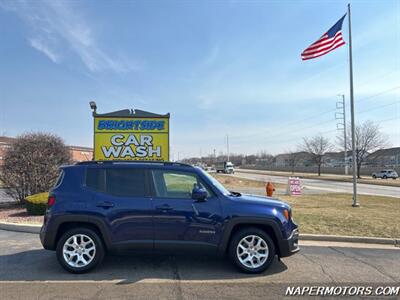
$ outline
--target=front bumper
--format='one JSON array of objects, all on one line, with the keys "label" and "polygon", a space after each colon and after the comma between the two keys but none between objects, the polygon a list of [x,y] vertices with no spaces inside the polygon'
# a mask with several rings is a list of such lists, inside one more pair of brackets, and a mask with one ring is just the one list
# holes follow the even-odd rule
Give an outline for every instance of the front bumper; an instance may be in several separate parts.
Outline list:
[{"label": "front bumper", "polygon": [[280,251],[279,256],[282,257],[287,257],[292,255],[300,251],[300,249],[298,243],[299,237],[299,233],[298,229],[294,229],[292,233],[288,239],[285,239],[280,242]]}]

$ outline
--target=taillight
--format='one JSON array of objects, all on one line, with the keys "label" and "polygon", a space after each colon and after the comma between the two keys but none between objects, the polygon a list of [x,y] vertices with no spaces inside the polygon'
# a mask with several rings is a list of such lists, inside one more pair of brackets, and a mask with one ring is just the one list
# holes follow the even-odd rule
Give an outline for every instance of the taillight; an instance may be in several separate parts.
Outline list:
[{"label": "taillight", "polygon": [[50,207],[54,205],[56,200],[55,197],[56,196],[49,196],[48,199],[47,206]]}]

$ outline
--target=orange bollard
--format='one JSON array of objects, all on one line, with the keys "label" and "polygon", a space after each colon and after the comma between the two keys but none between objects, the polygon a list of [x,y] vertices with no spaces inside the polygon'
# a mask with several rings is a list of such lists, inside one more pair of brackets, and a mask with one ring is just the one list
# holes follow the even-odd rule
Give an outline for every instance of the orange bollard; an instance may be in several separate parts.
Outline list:
[{"label": "orange bollard", "polygon": [[274,190],[275,192],[274,184],[273,186],[272,182],[267,182],[266,187],[266,193],[268,197],[272,197]]}]

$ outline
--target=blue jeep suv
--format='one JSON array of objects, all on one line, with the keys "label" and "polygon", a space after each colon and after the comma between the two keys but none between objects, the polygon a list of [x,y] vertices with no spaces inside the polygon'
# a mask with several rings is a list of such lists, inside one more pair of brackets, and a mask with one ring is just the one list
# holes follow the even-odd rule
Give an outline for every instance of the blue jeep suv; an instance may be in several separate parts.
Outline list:
[{"label": "blue jeep suv", "polygon": [[45,249],[56,251],[57,258],[62,267],[73,273],[82,273],[92,269],[102,261],[106,252],[123,250],[164,251],[195,250],[208,251],[229,255],[233,262],[241,271],[249,273],[258,273],[267,269],[273,261],[275,256],[286,257],[298,252],[298,226],[293,222],[290,205],[275,199],[258,196],[244,195],[226,190],[218,181],[200,168],[179,163],[165,162],[145,162],[93,161],[62,167],[56,184],[49,194],[48,207],[40,234],[41,243]]}]

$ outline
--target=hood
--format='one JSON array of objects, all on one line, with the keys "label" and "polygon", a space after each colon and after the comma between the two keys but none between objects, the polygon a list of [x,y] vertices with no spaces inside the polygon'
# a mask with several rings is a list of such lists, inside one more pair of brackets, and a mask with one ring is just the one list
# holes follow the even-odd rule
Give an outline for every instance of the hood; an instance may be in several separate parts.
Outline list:
[{"label": "hood", "polygon": [[237,197],[233,197],[236,201],[246,203],[252,202],[255,203],[262,205],[278,207],[287,208],[285,209],[290,209],[290,206],[286,203],[276,198],[274,198],[263,196],[254,195],[246,194],[242,194],[241,196]]}]

